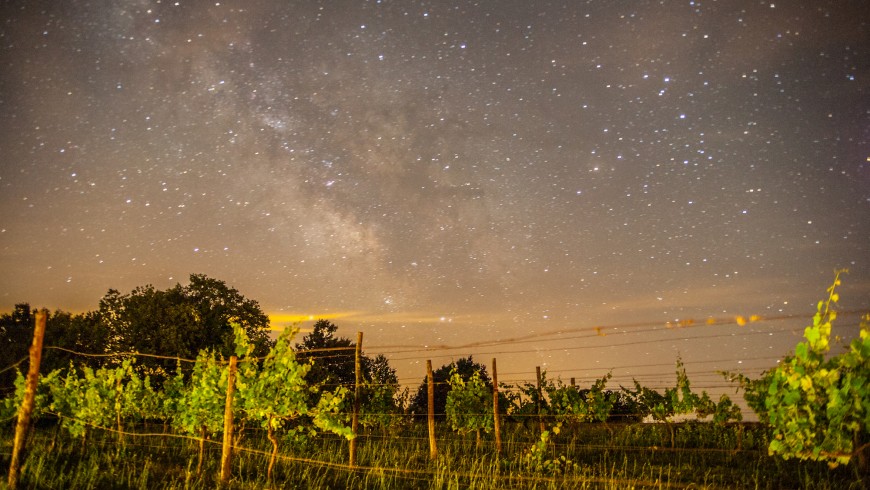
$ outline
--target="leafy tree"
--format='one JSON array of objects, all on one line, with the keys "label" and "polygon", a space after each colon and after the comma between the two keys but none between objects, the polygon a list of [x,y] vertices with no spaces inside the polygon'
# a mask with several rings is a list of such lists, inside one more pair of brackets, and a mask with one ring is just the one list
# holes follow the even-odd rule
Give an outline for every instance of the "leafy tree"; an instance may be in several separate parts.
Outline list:
[{"label": "leafy tree", "polygon": [[868,433],[870,429],[870,391],[867,387],[870,382],[870,315],[863,317],[859,337],[851,342],[846,352],[833,356],[829,356],[832,327],[837,315],[833,308],[840,298],[835,289],[841,284],[839,277],[843,271],[837,271],[833,285],[828,290],[828,298],[819,302],[813,323],[804,330],[804,341],[797,344],[793,355],[786,356],[775,369],[765,372],[759,380],[752,381],[744,376],[735,376],[745,390],[748,403],[771,428],[772,436],[768,449],[770,454],[777,454],[786,459],[793,457],[827,462],[832,467],[848,463],[857,456],[859,470],[867,471]]},{"label": "leafy tree", "polygon": [[258,303],[254,300],[247,299],[235,289],[228,286],[225,282],[199,274],[192,274],[189,278],[189,284],[181,288],[185,298],[193,307],[202,328],[199,339],[206,344],[212,338],[220,338],[223,342],[219,351],[227,357],[234,351],[234,329],[237,325],[244,331],[253,347],[253,355],[265,356],[274,343],[271,339],[268,316],[262,311]]},{"label": "leafy tree", "polygon": [[[75,314],[57,310],[48,316],[44,341],[44,346],[54,346],[80,353],[89,354],[105,354],[108,348],[110,333],[97,312],[88,312],[81,314]],[[41,372],[49,372],[56,369],[64,369],[73,361],[79,366],[88,366],[94,369],[102,368],[107,358],[83,356],[57,349],[44,349],[43,356],[40,366]]]},{"label": "leafy tree", "polygon": [[[477,372],[484,383],[491,390],[492,383],[487,373],[485,365],[474,362],[472,356],[469,356],[442,366],[433,372],[434,384],[434,412],[436,418],[444,419],[446,412],[446,406],[447,396],[450,389],[448,381],[454,369],[464,381],[468,381]],[[428,413],[428,375],[423,380],[411,402],[409,409],[414,415],[424,415]]]},{"label": "leafy tree", "polygon": [[[134,352],[192,359],[203,349],[211,349],[226,358],[233,352],[234,337],[232,323],[242,327],[255,346],[255,355],[263,355],[268,351],[272,343],[268,336],[268,318],[261,310],[257,302],[245,298],[236,290],[227,286],[224,282],[193,273],[187,286],[177,285],[162,292],[150,285],[138,287],[126,295],[110,289],[100,302],[99,315],[111,334],[110,352]],[[162,382],[173,370],[176,360],[143,358],[140,364]]]},{"label": "leafy tree", "polygon": [[[354,390],[356,380],[355,373],[355,351],[356,343],[344,337],[336,336],[337,326],[324,318],[314,323],[312,331],[303,337],[302,341],[296,344],[299,361],[310,361],[312,365],[306,378],[309,383],[330,387],[340,386],[350,391]],[[361,354],[361,366],[363,383],[361,390],[360,422],[363,427],[379,427],[385,429],[397,423],[403,408],[399,400],[399,387],[395,369],[389,365],[389,361],[384,355],[379,355],[374,358]]]},{"label": "leafy tree", "polygon": [[[25,360],[21,369],[26,370],[27,360],[29,347],[32,341],[34,328],[34,317],[29,305],[25,303],[15,304],[13,312],[0,315],[0,369],[8,368],[20,361]],[[8,369],[0,373],[0,395],[7,395],[14,392],[14,382],[16,374],[14,369]]]},{"label": "leafy tree", "polygon": [[[98,315],[92,312],[77,314],[57,310],[47,315],[44,345],[89,354],[105,354],[108,341],[108,330],[100,323]],[[18,367],[25,372],[29,363],[28,354],[33,336],[36,310],[30,308],[29,303],[18,303],[11,314],[0,314],[0,368],[10,366],[17,362],[24,360]],[[44,348],[39,370],[46,372],[67,367],[74,357],[77,364],[98,368],[102,366],[104,359],[97,357],[84,357],[59,349]],[[0,374],[0,390],[10,393],[14,376],[14,370],[9,370]]]},{"label": "leafy tree", "polygon": [[312,331],[303,337],[302,341],[296,344],[296,348],[299,352],[299,360],[303,362],[311,360],[313,364],[308,375],[309,382],[321,384],[342,386],[352,389],[355,383],[355,354],[354,349],[356,344],[347,338],[336,336],[337,326],[328,320],[320,319],[313,326]]}]

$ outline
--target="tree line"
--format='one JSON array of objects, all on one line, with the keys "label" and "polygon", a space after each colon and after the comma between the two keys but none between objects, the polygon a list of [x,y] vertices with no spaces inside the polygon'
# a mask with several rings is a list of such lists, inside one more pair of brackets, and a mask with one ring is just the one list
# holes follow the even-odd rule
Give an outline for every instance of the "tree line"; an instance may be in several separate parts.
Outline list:
[{"label": "tree line", "polygon": [[[248,299],[222,281],[199,274],[191,274],[187,285],[178,284],[166,290],[159,290],[150,285],[138,287],[125,295],[111,288],[99,302],[98,310],[75,314],[59,310],[48,315],[45,339],[45,345],[96,356],[75,358],[76,363],[96,368],[119,363],[118,358],[111,355],[129,352],[194,359],[202,349],[211,349],[227,357],[233,352],[233,323],[239,325],[253,341],[256,355],[264,355],[275,342],[269,337],[269,320],[256,301]],[[26,358],[32,336],[35,312],[28,303],[18,303],[12,312],[0,316],[0,366],[6,367]],[[158,383],[175,370],[175,361],[170,359],[142,358],[140,367]],[[75,354],[53,348],[46,352],[42,364],[45,372],[68,366]],[[0,389],[7,393],[12,387],[15,372],[5,371],[0,376]]]},{"label": "tree line", "polygon": [[[150,286],[140,287],[125,295],[110,289],[96,311],[76,315],[60,311],[50,315],[44,344],[91,355],[71,361],[72,353],[54,348],[46,352],[41,372],[48,372],[48,382],[66,377],[65,385],[77,386],[99,371],[116,381],[115,391],[146,384],[168,394],[197,378],[227,381],[217,366],[230,356],[242,354],[251,361],[241,379],[260,380],[259,391],[281,402],[293,401],[297,407],[317,407],[327,399],[330,407],[313,413],[347,414],[344,397],[356,384],[354,341],[337,335],[337,326],[322,319],[292,348],[289,343],[293,335],[286,332],[274,340],[269,336],[268,319],[257,304],[223,282],[200,275],[190,275],[190,284],[161,291]],[[399,388],[396,374],[385,356],[362,356],[361,426],[391,432],[414,416],[433,411],[459,433],[479,433],[493,430],[493,396],[498,393],[498,410],[518,421],[538,420],[541,424],[542,446],[566,424],[584,422],[636,421],[645,416],[668,425],[673,446],[675,416],[689,413],[721,424],[741,420],[740,410],[724,394],[716,403],[704,392],[693,392],[681,361],[677,361],[677,385],[662,392],[641,386],[608,390],[609,373],[587,389],[565,385],[560,379],[550,380],[541,372],[537,383],[495,390],[485,367],[470,356],[443,366],[434,372],[434,407],[428,407],[428,379],[424,379],[414,395]],[[870,436],[870,315],[863,318],[859,338],[853,340],[843,354],[830,354],[839,271],[826,299],[818,303],[818,311],[794,352],[755,380],[740,374],[722,373],[745,391],[744,398],[771,432],[770,454],[827,461],[832,465],[849,463],[854,456],[866,471]],[[0,315],[0,367],[14,366],[26,355],[33,323],[30,305],[19,303],[11,313]],[[269,383],[280,383],[281,376],[256,374],[284,370],[307,386],[283,398]],[[0,374],[6,402],[15,401],[15,370],[6,369]],[[261,414],[266,430],[282,429],[281,419]],[[198,360],[187,368],[177,358]],[[139,356],[132,362],[130,352],[164,357]],[[261,399],[247,386],[249,400]],[[331,424],[329,429],[342,432],[340,425]]]}]

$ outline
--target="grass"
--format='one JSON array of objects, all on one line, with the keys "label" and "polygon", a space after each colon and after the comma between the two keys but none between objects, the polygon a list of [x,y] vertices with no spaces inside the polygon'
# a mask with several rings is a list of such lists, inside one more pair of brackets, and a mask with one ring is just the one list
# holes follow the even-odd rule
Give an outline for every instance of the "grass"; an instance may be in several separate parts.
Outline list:
[{"label": "grass", "polygon": [[[358,442],[358,469],[347,468],[347,442],[335,437],[321,437],[304,445],[284,443],[271,488],[483,489],[500,488],[547,489],[698,488],[741,488],[764,489],[793,488],[832,489],[863,488],[862,483],[849,466],[831,470],[824,464],[781,459],[767,456],[765,431],[758,426],[745,425],[742,450],[737,450],[737,432],[734,427],[724,428],[703,424],[683,424],[677,428],[676,449],[662,445],[670,443],[666,428],[652,424],[621,425],[608,428],[591,424],[571,427],[552,439],[537,462],[522,457],[539,437],[535,431],[520,425],[507,427],[503,436],[503,455],[496,455],[490,438],[478,449],[473,438],[460,438],[439,425],[438,460],[429,461],[429,445],[425,426],[412,426],[395,435],[363,435]],[[202,473],[197,476],[197,441],[169,436],[128,437],[122,447],[114,433],[93,430],[86,445],[44,422],[31,435],[27,460],[22,472],[20,489],[210,489],[219,487],[220,444],[209,443]],[[233,458],[229,489],[259,489],[271,486],[264,480],[270,446],[262,432],[248,430]],[[11,451],[12,431],[7,425],[0,434],[0,462],[5,480]],[[568,462],[556,469],[546,461],[563,459]]]}]

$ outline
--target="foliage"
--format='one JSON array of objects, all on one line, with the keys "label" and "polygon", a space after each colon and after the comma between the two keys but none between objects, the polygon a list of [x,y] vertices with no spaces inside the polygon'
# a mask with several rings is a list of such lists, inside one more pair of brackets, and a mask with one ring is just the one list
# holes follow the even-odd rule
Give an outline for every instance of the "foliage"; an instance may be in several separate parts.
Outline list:
[{"label": "foliage", "polygon": [[[25,388],[25,378],[21,371],[16,368],[15,373],[14,390],[11,394],[0,401],[0,422],[10,420],[16,417],[19,408],[24,400]],[[38,416],[38,411],[45,405],[39,401],[39,392],[35,401],[36,412],[32,417]]]},{"label": "foliage", "polygon": [[618,422],[626,423],[639,422],[644,418],[640,414],[640,410],[637,404],[631,396],[625,391],[621,389],[615,390],[606,390],[607,398],[613,402],[607,422]]},{"label": "foliage", "polygon": [[[298,330],[288,327],[281,334],[273,347],[261,362],[249,358],[253,347],[247,340],[245,332],[241,329],[236,329],[237,342],[239,346],[237,353],[243,354],[236,380],[239,398],[239,406],[248,419],[259,422],[261,426],[267,429],[280,429],[289,421],[302,416],[311,416],[315,426],[350,438],[351,430],[342,424],[341,411],[347,390],[343,387],[337,387],[331,392],[321,391],[319,385],[310,385],[305,378],[311,368],[311,364],[302,364],[297,361],[290,342]],[[308,393],[319,393],[319,398],[314,407],[308,404]]]},{"label": "foliage", "polygon": [[870,428],[870,392],[867,387],[870,380],[870,316],[865,316],[861,323],[860,336],[851,342],[847,351],[836,356],[829,356],[832,325],[837,315],[833,308],[840,298],[835,289],[841,284],[839,277],[843,271],[838,271],[826,299],[818,303],[812,325],[805,328],[803,341],[797,344],[793,355],[786,356],[777,366],[755,381],[737,377],[746,392],[750,406],[759,408],[758,413],[761,420],[769,425],[773,432],[768,451],[783,457],[827,461],[831,467],[849,463],[855,455],[863,457]]},{"label": "foliage", "polygon": [[320,384],[341,385],[352,389],[355,382],[355,356],[354,349],[356,344],[349,339],[336,336],[337,326],[328,320],[320,319],[313,326],[312,331],[305,335],[300,343],[296,343],[296,349],[300,351],[299,356],[300,361],[304,362],[314,360],[307,377],[311,383]]},{"label": "foliage", "polygon": [[184,376],[180,361],[178,360],[175,375],[165,380],[162,386],[162,390],[157,392],[157,399],[158,405],[156,409],[159,415],[155,417],[169,424],[173,424],[180,413],[186,408],[183,400],[186,388]]},{"label": "foliage", "polygon": [[450,376],[449,383],[450,389],[447,396],[446,405],[446,416],[453,430],[463,435],[474,431],[477,435],[478,445],[480,441],[480,431],[484,430],[487,434],[493,430],[494,420],[492,398],[492,388],[487,386],[481,377],[479,370],[474,372],[470,378],[464,379],[454,366]]},{"label": "foliage", "polygon": [[[474,362],[473,357],[469,356],[444,365],[433,371],[434,384],[434,411],[436,418],[443,419],[446,415],[446,408],[447,396],[450,389],[448,381],[454,369],[459,373],[463,380],[467,380],[477,372],[486,386],[491,387],[491,381],[487,373],[485,365]],[[422,382],[411,402],[409,410],[412,414],[423,415],[428,412],[428,377],[424,377]]]},{"label": "foliage", "polygon": [[722,394],[718,403],[715,404],[713,413],[712,422],[718,425],[723,425],[732,421],[742,421],[742,415],[740,407],[734,403],[726,394]]},{"label": "foliage", "polygon": [[681,415],[694,414],[701,418],[713,414],[716,410],[716,404],[712,402],[705,391],[699,395],[693,392],[682,361],[679,357],[676,362],[676,386],[667,389],[662,393],[646,387],[641,386],[639,382],[634,381],[635,390],[626,390],[636,403],[644,415],[650,416],[653,420],[661,422],[673,422],[674,417]]},{"label": "foliage", "polygon": [[371,428],[379,428],[385,432],[391,431],[395,432],[407,422],[403,408],[409,395],[408,389],[400,390],[397,380],[391,383],[386,383],[375,380],[366,380],[361,388],[362,396],[359,418],[359,423],[362,427]]},{"label": "foliage", "polygon": [[[85,354],[103,354],[107,352],[110,333],[107,327],[100,320],[98,312],[88,312],[80,314],[73,314],[59,310],[55,311],[48,315],[44,340],[44,345],[57,347]],[[73,353],[57,349],[44,349],[39,371],[46,372],[65,368],[74,361],[81,366],[89,366],[96,369],[104,366],[105,357],[96,357],[80,356]]]},{"label": "foliage", "polygon": [[541,372],[541,384],[542,388],[539,390],[537,384],[527,382],[517,386],[517,395],[512,397],[513,405],[510,415],[527,423],[534,416],[541,415],[545,415],[549,413],[549,407],[543,387],[547,386],[548,383],[546,370]]},{"label": "foliage", "polygon": [[133,368],[136,361],[132,358],[127,358],[118,367],[93,369],[88,366],[76,367],[72,365],[66,370],[56,370],[41,379],[40,383],[48,388],[50,396],[37,404],[60,416],[62,426],[74,436],[83,436],[89,426],[108,427],[118,425],[118,430],[122,419],[140,419],[157,415],[159,402],[156,394],[151,387],[149,377],[141,377]]},{"label": "foliage", "polygon": [[[550,431],[546,430],[541,433],[539,440],[522,453],[521,461],[524,467],[529,471],[550,476],[563,475],[575,469],[578,466],[564,455],[548,457],[548,450],[551,444],[550,439],[551,435]],[[561,423],[554,427],[554,433],[558,433]]]},{"label": "foliage", "polygon": [[[96,313],[73,314],[57,310],[47,315],[44,345],[57,347],[86,354],[100,354],[105,352],[108,340],[108,331],[102,326]],[[9,367],[22,360],[18,367],[26,372],[29,365],[29,348],[32,343],[36,309],[31,309],[28,303],[15,304],[13,312],[0,315],[0,368]],[[66,367],[72,359],[73,354],[59,349],[44,349],[40,364],[40,371],[47,372]],[[15,371],[10,369],[0,373],[0,390],[10,393],[14,390]],[[102,359],[94,357],[86,358],[77,357],[76,362],[96,368],[102,366]]]},{"label": "foliage", "polygon": [[187,384],[183,385],[183,375],[178,369],[174,379],[170,385],[175,389],[180,385],[184,386],[174,394],[179,398],[167,397],[164,405],[164,409],[174,406],[177,411],[172,424],[185,433],[202,437],[216,434],[223,430],[225,399],[227,387],[227,370],[217,358],[214,352],[204,349],[198,354],[190,379]]},{"label": "foliage", "polygon": [[[341,385],[332,391],[320,391],[320,385],[309,385],[305,378],[311,368],[312,364],[302,364],[297,361],[290,342],[298,330],[290,327],[283,331],[270,351],[261,362],[250,358],[253,349],[243,329],[237,327],[235,331],[236,337],[236,354],[243,356],[236,380],[240,406],[246,418],[260,424],[266,430],[273,447],[268,470],[270,480],[278,449],[278,441],[274,431],[281,429],[289,422],[305,416],[309,417],[317,428],[349,438],[353,436],[352,429],[343,423],[346,418],[343,414],[347,389]],[[320,393],[315,406],[310,405],[309,393]],[[297,426],[292,433],[298,437],[304,437],[302,426]],[[307,433],[313,437],[317,432],[311,427]]]},{"label": "foliage", "polygon": [[548,412],[555,417],[556,422],[607,422],[616,401],[614,394],[605,390],[606,384],[612,376],[612,372],[595,381],[590,389],[580,390],[573,386],[566,385],[559,379],[545,383],[544,387],[549,403]]},{"label": "foliage", "polygon": [[[272,344],[268,336],[268,318],[261,310],[257,302],[245,298],[236,290],[227,286],[224,282],[193,273],[187,286],[178,285],[164,291],[150,285],[138,287],[128,294],[123,295],[112,289],[100,300],[99,317],[110,332],[109,352],[134,352],[172,357],[193,358],[203,349],[210,349],[227,359],[232,352],[234,339],[232,324],[240,325],[255,346],[255,355],[264,355]],[[146,372],[153,375],[161,382],[169,376],[175,366],[172,359],[143,358],[141,364]]]},{"label": "foliage", "polygon": [[[439,459],[435,465],[428,460],[428,447],[415,437],[425,437],[425,423],[412,427],[408,438],[372,438],[360,445],[359,462],[361,469],[352,473],[339,464],[347,460],[347,447],[332,438],[313,438],[295,458],[283,458],[273,477],[273,488],[337,489],[374,488],[386,490],[466,488],[473,489],[510,488],[514,489],[577,488],[755,488],[765,490],[788,488],[809,488],[820,490],[863,488],[849,468],[828,469],[823,463],[796,460],[784,461],[755,450],[739,451],[682,450],[678,452],[639,449],[639,445],[658,443],[649,437],[634,441],[599,444],[553,444],[553,435],[540,447],[541,461],[567,459],[576,465],[566,474],[548,474],[546,469],[524,463],[522,458],[541,437],[537,432],[533,438],[520,437],[514,425],[507,423],[502,431],[505,442],[501,456],[473,450],[457,434],[439,434]],[[188,489],[212,489],[217,487],[218,453],[214,447],[200,477],[195,476],[195,454],[188,440],[174,437],[146,436],[135,439],[143,444],[129,444],[121,457],[117,457],[114,434],[93,430],[89,436],[91,442],[84,447],[76,439],[45,424],[37,424],[34,436],[28,443],[28,461],[22,476],[22,488],[86,489],[91,488]],[[257,450],[268,444],[262,430],[248,428],[243,446],[233,454],[232,481],[223,488],[242,489],[267,489],[264,457]],[[692,434],[700,438],[690,447],[732,449],[735,426],[716,428],[720,435],[705,431]],[[599,424],[578,426],[583,441],[603,441],[606,429]],[[636,424],[639,435],[656,432],[657,424]],[[0,437],[0,443],[9,448],[12,434],[7,429]],[[572,442],[574,434],[566,428],[561,437]],[[746,434],[755,431],[763,440],[762,430],[749,427]],[[722,441],[722,434],[728,434],[729,441]]]},{"label": "foliage", "polygon": [[[33,338],[34,322],[34,316],[28,303],[21,303],[15,305],[12,312],[0,315],[0,369],[9,367],[20,361],[24,360],[23,368],[26,372],[28,350]],[[10,369],[0,374],[0,389],[7,393],[13,393],[16,375],[14,370]]]},{"label": "foliage", "polygon": [[741,420],[740,410],[724,393],[718,403],[712,401],[706,392],[702,391],[700,395],[692,391],[690,382],[682,360],[678,357],[676,364],[676,383],[674,387],[665,389],[664,393],[642,386],[634,380],[635,390],[625,389],[626,393],[631,397],[643,416],[649,416],[652,420],[666,423],[670,434],[670,446],[675,447],[675,430],[672,424],[677,416],[694,414],[700,420],[712,415],[716,423],[724,423],[730,420]]},{"label": "foliage", "polygon": [[[341,386],[350,391],[354,390],[356,381],[355,362],[355,353],[356,343],[346,338],[336,336],[338,326],[324,319],[315,322],[312,331],[303,337],[302,341],[296,344],[299,361],[311,360],[311,366],[306,378],[310,384],[322,386]],[[387,429],[400,423],[403,410],[396,373],[385,356],[379,355],[373,358],[361,353],[361,371],[362,379],[359,423],[364,427]],[[311,402],[316,404],[316,399],[312,393]]]},{"label": "foliage", "polygon": [[[164,291],[150,285],[138,287],[127,295],[111,288],[99,303],[99,310],[76,315],[58,310],[48,315],[44,344],[61,349],[46,349],[43,353],[41,369],[44,373],[64,368],[73,360],[73,354],[62,349],[87,354],[98,354],[135,352],[169,357],[194,358],[201,349],[208,348],[226,357],[232,353],[234,340],[232,324],[240,325],[256,347],[255,355],[264,355],[271,346],[268,317],[262,312],[257,302],[246,298],[222,281],[199,274],[192,274],[186,286],[177,285]],[[32,341],[35,311],[26,303],[16,304],[12,312],[0,315],[0,370],[24,360],[20,367],[26,371],[28,350]],[[159,385],[172,374],[175,360],[141,357],[135,368],[142,373],[151,375],[152,381]],[[122,364],[124,356],[75,358],[77,366],[88,366],[94,369]],[[13,392],[14,372],[10,370],[0,371],[0,396]]]}]

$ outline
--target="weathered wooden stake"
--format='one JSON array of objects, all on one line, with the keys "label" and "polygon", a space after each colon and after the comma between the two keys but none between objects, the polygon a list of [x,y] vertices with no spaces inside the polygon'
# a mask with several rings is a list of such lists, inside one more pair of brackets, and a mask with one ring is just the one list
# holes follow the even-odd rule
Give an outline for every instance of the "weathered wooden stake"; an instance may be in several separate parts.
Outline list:
[{"label": "weathered wooden stake", "polygon": [[573,388],[577,387],[576,386],[575,378],[573,377],[571,377],[570,380],[570,386]]},{"label": "weathered wooden stake", "polygon": [[[116,409],[116,422],[118,442],[118,451],[119,453],[124,444],[124,439],[123,428],[120,409]],[[116,380],[115,391],[116,407],[121,407],[121,399],[123,389],[120,378]]]},{"label": "weathered wooden stake", "polygon": [[363,337],[363,332],[357,332],[357,341],[355,351],[355,381],[354,400],[352,418],[352,431],[353,437],[350,441],[349,456],[349,466],[355,466],[356,461],[358,426],[361,396],[361,384],[362,380],[361,365],[361,349]]},{"label": "weathered wooden stake", "polygon": [[430,459],[434,461],[437,457],[437,450],[435,434],[434,392],[434,379],[431,360],[427,360],[427,384],[428,406],[428,425],[430,449]]},{"label": "weathered wooden stake", "polygon": [[235,379],[237,367],[237,356],[234,355],[230,357],[224,419],[224,429],[222,445],[222,450],[220,480],[223,484],[229,482],[231,475],[231,461],[232,453],[233,433],[234,429],[233,424],[233,400],[235,385]]},{"label": "weathered wooden stake", "polygon": [[500,428],[499,399],[498,382],[496,358],[493,358],[492,363],[493,403],[494,431],[496,450],[497,454],[501,454],[501,435]]},{"label": "weathered wooden stake", "polygon": [[10,489],[15,490],[18,484],[23,457],[24,447],[33,409],[38,380],[46,322],[47,312],[43,310],[36,313],[34,335],[29,354],[29,369],[26,379],[24,399],[18,411],[17,421],[9,472],[8,477],[8,485]]},{"label": "weathered wooden stake", "polygon": [[542,391],[542,382],[541,367],[536,365],[537,391],[537,400],[536,407],[537,415],[539,419],[539,424],[541,433],[545,432],[545,426],[542,414],[541,413]]}]

